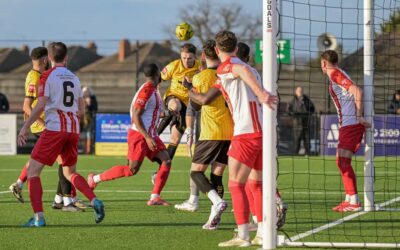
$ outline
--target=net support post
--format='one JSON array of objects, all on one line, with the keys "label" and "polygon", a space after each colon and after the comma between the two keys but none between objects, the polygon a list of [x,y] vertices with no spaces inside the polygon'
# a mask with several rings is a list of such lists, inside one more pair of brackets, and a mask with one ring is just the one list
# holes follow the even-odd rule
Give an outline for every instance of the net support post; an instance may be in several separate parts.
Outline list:
[{"label": "net support post", "polygon": [[374,126],[373,122],[374,112],[374,90],[373,86],[374,72],[374,47],[373,49],[374,35],[373,16],[374,0],[364,0],[364,21],[363,25],[364,33],[364,89],[363,93],[364,105],[364,115],[367,121],[371,123],[372,127],[366,130],[365,143],[365,152],[364,175],[364,211],[373,211],[375,207],[374,200]]},{"label": "net support post", "polygon": [[[263,249],[275,249],[277,246],[277,233],[276,226],[277,216],[275,194],[276,196],[277,156],[277,137],[276,132],[277,118],[276,111],[269,108],[263,104],[263,191]],[[276,96],[277,68],[277,47],[276,43],[277,27],[277,0],[263,0],[263,88]]]}]

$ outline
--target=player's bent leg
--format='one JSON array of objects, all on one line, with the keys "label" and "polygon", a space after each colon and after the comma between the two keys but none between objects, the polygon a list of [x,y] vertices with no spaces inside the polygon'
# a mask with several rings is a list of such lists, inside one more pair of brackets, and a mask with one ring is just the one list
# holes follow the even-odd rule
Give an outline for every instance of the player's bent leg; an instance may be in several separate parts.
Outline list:
[{"label": "player's bent leg", "polygon": [[210,180],[214,188],[217,192],[220,197],[223,198],[224,194],[223,178],[223,174],[226,167],[226,164],[223,164],[218,162],[214,162],[212,165],[210,176]]},{"label": "player's bent leg", "polygon": [[198,210],[199,193],[199,189],[195,181],[191,178],[193,177],[189,176],[190,182],[190,195],[189,199],[184,201],[183,203],[177,204],[173,207],[175,207],[175,209],[182,211],[194,212]]},{"label": "player's bent leg", "polygon": [[165,206],[169,206],[170,204],[164,200],[163,201],[160,197],[161,191],[162,191],[168,179],[171,167],[171,160],[166,150],[162,150],[155,155],[155,158],[161,159],[162,163],[159,168],[158,172],[155,179],[155,183],[150,198],[147,203],[148,206],[153,206],[158,205]]},{"label": "player's bent leg", "polygon": [[29,195],[31,203],[32,208],[34,212],[34,215],[27,223],[22,226],[25,227],[42,227],[46,225],[43,214],[43,205],[42,201],[43,191],[41,183],[40,174],[44,166],[43,164],[31,158],[27,171],[27,178]]},{"label": "player's bent leg", "polygon": [[27,170],[29,163],[29,161],[28,161],[23,168],[16,182],[10,185],[9,189],[17,200],[22,203],[24,203],[24,200],[22,194],[23,185],[27,180]]},{"label": "player's bent leg", "polygon": [[91,203],[95,212],[95,223],[99,223],[104,219],[105,215],[104,206],[102,201],[96,198],[96,196],[93,191],[89,186],[85,179],[78,173],[76,171],[76,166],[75,164],[71,166],[63,166],[63,171],[64,175],[80,192],[84,194],[84,195]]},{"label": "player's bent leg", "polygon": [[173,125],[171,128],[171,133],[170,142],[168,146],[167,147],[167,151],[170,158],[171,159],[173,159],[176,152],[178,146],[181,140],[183,133],[181,133],[178,129],[176,125]]},{"label": "player's bent leg", "polygon": [[257,222],[258,227],[256,237],[252,240],[252,244],[255,245],[262,245],[262,231],[263,227],[262,220],[262,171],[257,171],[259,170],[252,169],[252,171],[251,171],[248,179],[246,185],[248,185],[250,189],[253,196],[254,206],[254,211],[257,218],[258,224]]},{"label": "player's bent leg", "polygon": [[142,163],[142,161],[139,161],[129,160],[128,165],[124,165],[114,166],[100,174],[94,175],[96,174],[90,173],[88,176],[87,181],[89,185],[94,190],[98,183],[112,180],[125,177],[129,177],[135,175],[139,170]]}]

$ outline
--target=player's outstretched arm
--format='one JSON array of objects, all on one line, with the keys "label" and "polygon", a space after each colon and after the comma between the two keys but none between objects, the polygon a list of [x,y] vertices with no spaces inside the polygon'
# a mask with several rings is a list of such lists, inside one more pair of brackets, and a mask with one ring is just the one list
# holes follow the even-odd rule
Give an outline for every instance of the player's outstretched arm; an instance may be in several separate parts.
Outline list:
[{"label": "player's outstretched arm", "polygon": [[144,109],[140,109],[133,107],[132,110],[132,119],[138,130],[143,136],[145,139],[148,146],[151,151],[154,151],[156,148],[156,144],[152,137],[148,134],[143,124],[141,117],[144,112]]},{"label": "player's outstretched arm", "polygon": [[22,146],[26,143],[28,136],[28,130],[29,128],[33,123],[35,121],[39,118],[41,113],[43,112],[47,102],[48,98],[49,97],[42,96],[38,98],[38,101],[36,105],[31,112],[30,116],[28,118],[25,122],[19,133],[18,138],[18,145]]},{"label": "player's outstretched arm", "polygon": [[371,125],[368,121],[366,121],[363,115],[363,93],[361,89],[357,85],[353,84],[349,87],[348,92],[354,96],[355,103],[356,109],[357,121],[358,119],[359,123],[363,125],[368,128],[372,126]]},{"label": "player's outstretched arm", "polygon": [[[221,93],[218,89],[214,88],[210,88],[209,91],[203,94],[196,91],[194,89],[192,84],[187,76],[186,75],[183,84],[184,87],[189,90],[189,98],[195,103],[199,105],[206,105],[210,103],[218,97]],[[196,111],[198,108],[197,106]]]},{"label": "player's outstretched arm", "polygon": [[258,98],[260,102],[265,104],[271,108],[272,109],[274,109],[278,102],[278,97],[273,95],[269,92],[263,89],[260,82],[258,82],[258,81],[253,73],[248,66],[239,64],[234,64],[232,68],[232,72],[235,77],[239,77],[250,87],[253,92]]}]

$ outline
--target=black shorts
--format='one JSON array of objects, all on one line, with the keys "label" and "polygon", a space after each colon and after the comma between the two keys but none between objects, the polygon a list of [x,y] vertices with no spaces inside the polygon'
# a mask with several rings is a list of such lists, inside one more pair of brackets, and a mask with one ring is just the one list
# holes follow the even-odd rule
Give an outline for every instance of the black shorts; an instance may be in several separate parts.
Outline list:
[{"label": "black shorts", "polygon": [[187,108],[185,104],[178,98],[176,96],[170,95],[165,98],[165,105],[168,109],[168,101],[173,98],[174,98],[178,99],[181,105],[180,116],[181,117],[175,116],[174,116],[171,122],[171,127],[174,125],[176,125],[179,131],[183,134],[186,128],[186,122],[185,115],[186,117]]},{"label": "black shorts", "polygon": [[223,164],[228,164],[228,156],[227,154],[230,147],[230,141],[214,140],[207,140],[201,141],[201,140],[196,143],[194,151],[194,155],[192,161],[192,162],[197,164],[208,165],[214,162],[217,162]]}]

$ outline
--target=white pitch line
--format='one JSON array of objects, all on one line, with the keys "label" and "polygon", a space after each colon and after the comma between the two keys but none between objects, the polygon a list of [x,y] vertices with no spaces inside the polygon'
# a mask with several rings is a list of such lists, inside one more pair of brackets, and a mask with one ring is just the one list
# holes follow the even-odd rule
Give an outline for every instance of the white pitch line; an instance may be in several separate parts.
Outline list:
[{"label": "white pitch line", "polygon": [[[312,229],[306,232],[302,233],[290,238],[290,240],[285,240],[288,242],[292,242],[297,241],[301,239],[320,232],[324,230],[332,228],[341,224],[345,222],[353,219],[368,213],[371,211],[361,211],[363,212],[358,212],[354,214],[347,216],[343,218],[330,223],[324,225],[314,229]],[[378,211],[385,207],[398,201],[400,201],[400,196],[385,202],[376,205],[376,211]]]}]

